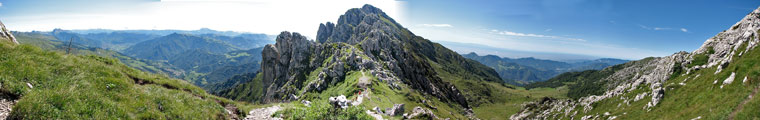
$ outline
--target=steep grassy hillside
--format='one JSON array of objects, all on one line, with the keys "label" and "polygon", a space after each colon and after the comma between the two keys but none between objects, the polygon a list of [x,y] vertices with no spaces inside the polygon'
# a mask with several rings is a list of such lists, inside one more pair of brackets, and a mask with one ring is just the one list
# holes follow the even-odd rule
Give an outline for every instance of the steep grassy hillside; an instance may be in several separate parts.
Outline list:
[{"label": "steep grassy hillside", "polygon": [[[581,81],[596,81],[601,83],[590,87],[596,89],[601,88],[605,92],[575,99],[554,99],[548,98],[541,101],[527,103],[519,113],[510,117],[514,119],[730,119],[760,119],[760,99],[756,96],[760,87],[760,83],[757,79],[760,75],[760,49],[756,49],[759,40],[760,28],[755,27],[760,23],[760,7],[749,14],[728,29],[705,41],[701,47],[691,53],[679,52],[670,56],[644,59],[627,63],[619,69],[613,67],[611,74],[606,74],[601,71],[592,71],[588,74],[577,76],[570,75],[570,79],[577,78]],[[586,75],[603,75],[599,77],[594,77],[590,80],[584,80]],[[553,83],[547,84],[547,86],[555,86],[556,82],[567,81],[562,79],[558,79]],[[575,84],[579,84],[577,80]]]},{"label": "steep grassy hillside", "polygon": [[[72,43],[70,51],[71,54],[82,55],[94,55],[119,59],[122,63],[126,65],[140,70],[158,74],[162,74],[173,77],[178,77],[184,75],[184,71],[173,66],[168,63],[142,59],[130,57],[112,50],[91,47],[87,47],[76,43]],[[12,32],[17,36],[18,40],[21,44],[26,44],[36,46],[41,48],[44,50],[53,51],[66,52],[68,47],[68,42],[62,42],[53,36],[45,33],[39,32]]]},{"label": "steep grassy hillside", "polygon": [[10,115],[10,119],[87,119],[91,118],[102,119],[120,118],[125,119],[225,119],[240,116],[226,113],[226,109],[239,113],[243,113],[251,108],[246,105],[210,95],[201,89],[181,80],[171,79],[163,76],[146,73],[126,66],[115,59],[90,55],[86,56],[68,55],[61,52],[51,52],[29,45],[12,45],[4,41],[0,45],[0,72],[0,82],[3,86],[0,90],[4,100],[17,100]]},{"label": "steep grassy hillside", "polygon": [[[681,119],[685,118],[689,119],[693,118],[712,119],[736,119],[740,120],[755,119],[760,119],[760,99],[756,96],[760,85],[758,78],[760,76],[760,49],[754,49],[741,56],[736,56],[732,62],[721,71],[716,73],[716,67],[710,68],[702,69],[688,73],[674,74],[675,77],[668,80],[664,85],[666,90],[665,95],[657,106],[649,109],[644,109],[652,99],[644,99],[637,101],[632,101],[626,102],[619,99],[609,99],[600,101],[594,104],[594,109],[585,113],[580,113],[576,115],[576,119],[587,115],[601,115],[608,112],[611,116],[615,116],[620,119]],[[644,93],[644,88],[635,89],[623,96],[627,98],[634,98],[638,95]],[[732,80],[732,82],[727,82],[727,80]],[[622,103],[622,107],[617,105]]]}]

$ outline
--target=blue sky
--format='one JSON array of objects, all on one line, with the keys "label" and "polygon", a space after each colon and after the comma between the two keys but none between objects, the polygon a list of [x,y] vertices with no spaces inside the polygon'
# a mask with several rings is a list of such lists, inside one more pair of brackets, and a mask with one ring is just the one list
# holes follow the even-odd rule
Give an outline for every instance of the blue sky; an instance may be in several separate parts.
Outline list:
[{"label": "blue sky", "polygon": [[[680,51],[691,51],[696,49],[707,39],[728,28],[760,5],[760,1],[752,0],[600,0],[504,0],[483,2],[461,1],[408,1],[405,17],[407,26],[417,34],[435,41],[444,41],[483,44],[488,46],[514,50],[551,52],[631,59],[639,59],[649,56],[665,56]],[[499,54],[494,52],[486,54]]]},{"label": "blue sky", "polygon": [[365,4],[372,4],[382,9],[399,22],[416,34],[437,42],[468,44],[467,47],[449,47],[459,52],[475,51],[481,54],[492,54],[508,57],[542,57],[538,55],[523,54],[519,55],[509,54],[513,52],[571,54],[582,56],[607,57],[629,59],[639,59],[650,56],[666,56],[678,51],[691,51],[696,49],[707,39],[728,28],[748,13],[760,6],[760,1],[752,0],[617,0],[482,0],[472,1],[450,0],[410,0],[406,1],[380,0],[338,0],[316,1],[280,0],[108,0],[97,1],[75,0],[0,0],[0,18],[10,30],[27,31],[35,30],[48,31],[54,28],[73,29],[90,29],[95,28],[118,29],[181,29],[190,30],[204,28],[260,33],[275,34],[285,30],[303,33],[314,39],[319,22],[334,21],[349,8],[355,8]]}]

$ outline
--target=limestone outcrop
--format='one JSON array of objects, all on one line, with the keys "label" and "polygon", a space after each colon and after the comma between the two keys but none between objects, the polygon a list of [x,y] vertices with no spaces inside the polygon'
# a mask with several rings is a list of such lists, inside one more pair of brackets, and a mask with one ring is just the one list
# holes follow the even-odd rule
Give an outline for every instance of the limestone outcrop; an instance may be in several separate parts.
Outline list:
[{"label": "limestone outcrop", "polygon": [[[588,112],[595,108],[591,104],[607,99],[623,99],[623,105],[649,97],[651,100],[641,109],[649,110],[653,107],[657,106],[664,96],[666,86],[665,83],[679,69],[688,73],[701,69],[716,67],[717,69],[714,75],[720,73],[723,68],[727,67],[734,56],[739,56],[755,48],[760,40],[758,37],[758,30],[760,30],[760,7],[746,16],[730,28],[705,41],[701,47],[691,53],[683,52],[679,52],[666,57],[646,58],[638,61],[634,61],[624,64],[624,68],[616,71],[602,80],[607,83],[607,89],[605,93],[601,95],[594,95],[581,98],[577,100],[564,100],[546,99],[542,101],[526,103],[521,111],[511,116],[510,119],[536,119],[557,118],[562,116],[573,117],[580,112]],[[631,98],[626,98],[623,95],[633,91],[641,86],[647,89],[644,93],[638,94]],[[731,84],[735,78],[735,73],[731,73],[729,77],[723,80],[723,84]],[[698,61],[698,56],[707,56],[706,61]],[[595,119],[600,116],[582,116],[581,118]],[[694,65],[691,63],[705,63],[701,65]],[[582,110],[577,110],[576,106],[582,107]],[[716,85],[720,80],[715,80]],[[691,64],[694,66],[686,67]],[[687,85],[682,83],[679,85]]]},{"label": "limestone outcrop", "polygon": [[11,41],[12,43],[19,44],[15,37],[12,34],[10,30],[9,31],[1,21],[0,24],[0,39],[5,39]]}]

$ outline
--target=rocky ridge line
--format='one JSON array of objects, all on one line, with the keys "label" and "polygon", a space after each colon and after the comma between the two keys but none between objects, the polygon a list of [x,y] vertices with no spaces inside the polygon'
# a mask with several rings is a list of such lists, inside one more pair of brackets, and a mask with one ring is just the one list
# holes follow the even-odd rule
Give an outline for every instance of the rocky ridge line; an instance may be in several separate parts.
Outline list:
[{"label": "rocky ridge line", "polygon": [[[590,104],[609,98],[614,98],[632,91],[640,85],[647,85],[650,91],[642,93],[633,98],[623,98],[626,104],[631,102],[640,100],[649,95],[652,99],[643,109],[647,110],[657,105],[664,95],[666,89],[663,89],[663,84],[671,75],[676,67],[686,68],[687,73],[697,70],[717,66],[716,74],[720,72],[722,68],[728,65],[734,55],[740,55],[755,48],[758,42],[758,31],[760,28],[760,7],[746,16],[730,28],[705,41],[701,47],[691,53],[683,52],[679,52],[667,57],[649,58],[637,61],[630,62],[625,64],[627,67],[602,80],[608,82],[607,91],[602,95],[594,95],[581,98],[577,101],[567,100],[545,99],[541,101],[537,102],[526,103],[524,109],[516,114],[511,116],[510,119],[543,119],[552,117],[563,116],[574,117],[578,112],[572,112],[578,104],[584,107],[582,112],[587,112],[594,108]],[[688,68],[685,67],[694,61],[694,56],[708,54],[709,58],[707,64]],[[738,50],[742,44],[747,44],[746,50],[742,51]],[[598,116],[583,116],[582,118],[589,119],[599,117]]]}]

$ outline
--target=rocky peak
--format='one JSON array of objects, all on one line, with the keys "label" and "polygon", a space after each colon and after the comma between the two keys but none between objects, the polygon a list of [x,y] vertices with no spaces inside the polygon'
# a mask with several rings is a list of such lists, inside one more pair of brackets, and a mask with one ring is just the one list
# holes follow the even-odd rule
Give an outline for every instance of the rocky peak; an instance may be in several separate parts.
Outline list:
[{"label": "rocky peak", "polygon": [[335,27],[335,23],[334,25],[332,22],[328,22],[324,24],[321,23],[318,30],[317,37],[317,41],[321,43],[327,42],[326,41],[331,34]]},{"label": "rocky peak", "polygon": [[[364,40],[370,36],[386,34],[395,38],[401,37],[403,27],[396,22],[379,9],[371,5],[365,5],[361,8],[355,8],[348,10],[345,14],[341,15],[337,22],[334,26],[329,22],[323,25],[320,25],[317,36],[317,40],[321,43],[330,42],[343,42],[351,44],[355,44]],[[367,33],[375,33],[373,34],[365,34]],[[409,30],[403,30],[404,32]],[[406,32],[406,33],[410,34],[412,33]]]},{"label": "rocky peak", "polygon": [[[470,103],[463,93],[453,84],[453,80],[440,78],[438,71],[449,70],[458,70],[455,75],[472,76],[473,80],[500,81],[496,72],[482,64],[467,59],[441,45],[415,35],[397,23],[380,10],[370,5],[365,5],[364,7],[351,9],[341,16],[336,24],[330,22],[320,25],[316,42],[311,41],[297,33],[283,32],[276,38],[276,44],[267,46],[263,49],[261,66],[263,89],[264,94],[261,99],[262,103],[283,102],[295,100],[306,93],[319,92],[344,81],[348,73],[354,71],[362,71],[377,78],[379,82],[387,84],[390,88],[395,89],[409,88],[431,97],[462,107],[466,113],[472,113]],[[436,69],[432,62],[445,68]]]},{"label": "rocky peak", "polygon": [[2,22],[0,22],[0,38],[6,39],[11,41],[12,42],[16,44],[19,44],[15,37],[14,37],[10,31],[11,30],[6,29],[6,28]]},{"label": "rocky peak", "polygon": [[[747,15],[740,21],[735,24],[727,30],[719,33],[715,36],[705,41],[701,47],[693,52],[692,56],[700,54],[710,54],[709,59],[707,64],[702,66],[696,66],[689,69],[697,69],[715,66],[716,65],[722,65],[718,67],[718,73],[722,68],[722,67],[730,62],[733,56],[733,55],[737,54],[741,55],[741,54],[750,50],[757,46],[758,40],[758,33],[760,29],[760,8],[753,11]],[[746,48],[740,48],[745,44],[746,44]]]},{"label": "rocky peak", "polygon": [[[264,47],[262,51],[262,66],[261,66],[263,78],[262,84],[267,87],[263,89],[265,92],[262,102],[267,103],[274,102],[278,102],[282,100],[287,100],[288,95],[293,94],[298,90],[292,87],[287,87],[283,88],[283,86],[300,85],[306,79],[307,71],[311,69],[308,63],[311,56],[311,50],[315,47],[314,43],[298,33],[291,33],[286,31],[277,36],[275,45],[269,44]],[[302,86],[295,86],[299,88]]]}]

